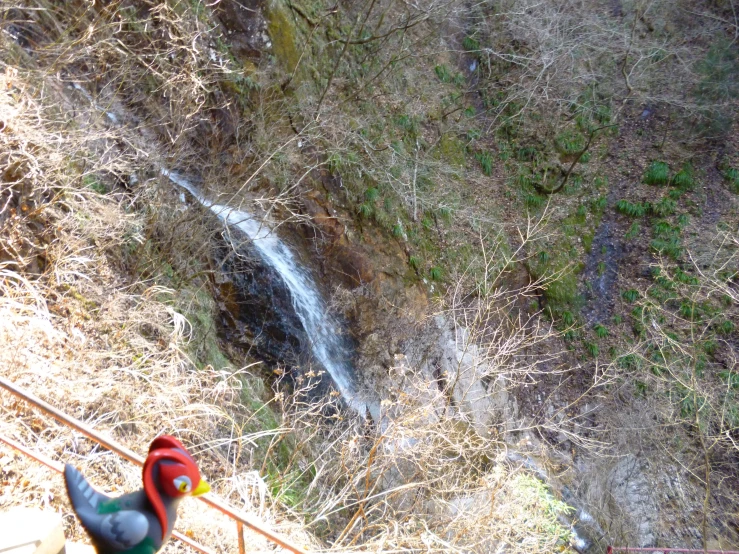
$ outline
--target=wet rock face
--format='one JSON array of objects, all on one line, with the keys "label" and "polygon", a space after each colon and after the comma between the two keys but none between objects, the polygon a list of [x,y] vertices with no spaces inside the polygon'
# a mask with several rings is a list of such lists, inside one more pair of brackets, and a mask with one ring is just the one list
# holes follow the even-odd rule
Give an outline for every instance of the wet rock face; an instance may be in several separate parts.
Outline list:
[{"label": "wet rock face", "polygon": [[228,37],[228,41],[233,53],[238,57],[257,59],[261,57],[261,53],[270,47],[269,38],[266,33],[267,25],[263,12],[264,0],[222,0],[215,5],[214,10]]},{"label": "wet rock face", "polygon": [[216,238],[213,253],[216,269],[214,280],[217,297],[221,310],[222,338],[237,347],[248,350],[274,365],[293,365],[299,363],[301,357],[307,350],[308,338],[293,307],[291,295],[283,281],[275,271],[263,264],[253,251],[248,240],[235,229],[230,229],[228,239],[222,237]]},{"label": "wet rock face", "polygon": [[613,468],[609,477],[609,490],[613,501],[624,511],[627,518],[631,520],[638,547],[650,547],[655,545],[657,524],[659,519],[659,507],[654,496],[654,484],[650,482],[644,471],[644,462],[633,455],[628,455],[619,461]]}]

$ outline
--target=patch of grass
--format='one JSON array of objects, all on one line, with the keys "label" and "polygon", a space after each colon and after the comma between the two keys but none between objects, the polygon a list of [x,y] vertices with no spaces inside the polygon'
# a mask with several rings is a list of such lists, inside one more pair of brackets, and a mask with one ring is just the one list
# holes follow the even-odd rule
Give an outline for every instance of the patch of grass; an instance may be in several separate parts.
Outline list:
[{"label": "patch of grass", "polygon": [[649,211],[653,214],[660,217],[665,217],[674,213],[677,207],[676,201],[668,197],[664,197],[659,201],[655,203],[649,203]]},{"label": "patch of grass", "polygon": [[591,357],[596,358],[599,354],[599,348],[597,344],[587,341],[584,344],[585,349]]},{"label": "patch of grass", "polygon": [[369,202],[364,202],[357,207],[358,211],[361,217],[366,218],[371,218],[374,212],[373,206]]},{"label": "patch of grass", "polygon": [[396,126],[403,130],[411,136],[417,135],[419,122],[417,117],[406,115],[408,114],[401,114],[396,116],[394,121]]},{"label": "patch of grass", "polygon": [[685,164],[681,170],[673,176],[671,182],[672,186],[674,186],[684,190],[688,190],[694,188],[695,183],[692,166],[689,164]]},{"label": "patch of grass", "polygon": [[684,284],[695,285],[699,285],[699,280],[694,276],[686,272],[679,268],[676,268],[674,276],[674,279],[679,282]]},{"label": "patch of grass", "polygon": [[618,212],[631,217],[641,217],[645,215],[647,211],[647,206],[644,204],[637,202],[638,203],[633,203],[627,200],[623,199],[618,201],[616,205],[616,209]]},{"label": "patch of grass", "polygon": [[593,328],[594,331],[597,337],[602,339],[608,336],[609,332],[606,326],[602,325],[601,323],[597,323]]},{"label": "patch of grass", "polygon": [[562,312],[562,320],[565,325],[569,327],[573,325],[574,323],[574,316],[572,312],[568,310],[566,310]]},{"label": "patch of grass", "polygon": [[100,181],[96,176],[91,174],[83,175],[82,181],[84,186],[92,190],[98,194],[107,194],[108,190],[105,184]]},{"label": "patch of grass", "polygon": [[641,232],[641,225],[637,222],[633,222],[623,237],[627,240],[631,240],[639,236]]},{"label": "patch of grass", "polygon": [[475,159],[480,163],[481,169],[484,175],[489,176],[492,174],[493,162],[493,157],[491,153],[487,151],[481,151],[475,153]]},{"label": "patch of grass", "polygon": [[444,83],[451,83],[453,79],[453,75],[445,64],[443,64],[434,66],[434,71],[439,79]]},{"label": "patch of grass", "polygon": [[641,295],[638,290],[634,289],[629,289],[622,292],[622,298],[628,302],[632,303],[639,299]]},{"label": "patch of grass", "polygon": [[594,212],[599,213],[603,212],[607,206],[607,196],[599,196],[598,198],[592,201],[592,208]]},{"label": "patch of grass", "polygon": [[462,42],[462,45],[465,50],[469,52],[476,52],[480,50],[480,44],[478,40],[473,37],[469,36],[465,36]]},{"label": "patch of grass", "polygon": [[546,202],[546,198],[538,194],[534,193],[533,194],[529,193],[524,196],[524,202],[527,207],[531,209],[537,209],[543,206]]},{"label": "patch of grass", "polygon": [[669,180],[669,167],[665,162],[659,161],[653,161],[647,169],[644,175],[643,179],[646,184],[653,185],[666,185]]},{"label": "patch of grass", "polygon": [[442,277],[442,271],[440,267],[436,266],[433,266],[429,271],[429,275],[432,281],[440,281]]},{"label": "patch of grass", "polygon": [[725,320],[716,326],[716,331],[720,334],[726,336],[732,334],[736,328],[735,324],[729,320]]},{"label": "patch of grass", "polygon": [[574,155],[580,153],[586,145],[586,137],[581,133],[569,130],[562,133],[556,137],[555,142],[557,148],[563,155]]},{"label": "patch of grass", "polygon": [[728,183],[730,189],[735,193],[739,194],[739,171],[735,168],[730,167],[724,171],[724,176]]},{"label": "patch of grass", "polygon": [[438,211],[439,217],[448,223],[451,222],[452,218],[452,210],[451,208],[446,206],[441,206]]},{"label": "patch of grass", "polygon": [[681,303],[678,311],[681,317],[688,320],[692,321],[696,321],[700,319],[700,308],[693,302],[685,300]]},{"label": "patch of grass", "polygon": [[379,197],[380,194],[378,189],[375,187],[371,187],[367,188],[364,194],[365,200],[368,202],[374,203]]},{"label": "patch of grass", "polygon": [[668,222],[663,220],[657,222],[654,227],[655,238],[650,243],[651,249],[659,253],[666,255],[676,260],[682,255],[682,248],[680,238],[680,230],[671,226]]},{"label": "patch of grass", "polygon": [[632,371],[636,370],[641,368],[641,359],[637,355],[633,354],[629,354],[618,357],[617,363],[620,368]]},{"label": "patch of grass", "polygon": [[411,255],[409,258],[409,264],[414,270],[418,270],[419,269],[421,264],[421,260],[419,257],[415,255]]},{"label": "patch of grass", "polygon": [[537,151],[536,147],[530,146],[525,147],[521,147],[517,152],[517,159],[520,161],[532,161],[536,157]]}]

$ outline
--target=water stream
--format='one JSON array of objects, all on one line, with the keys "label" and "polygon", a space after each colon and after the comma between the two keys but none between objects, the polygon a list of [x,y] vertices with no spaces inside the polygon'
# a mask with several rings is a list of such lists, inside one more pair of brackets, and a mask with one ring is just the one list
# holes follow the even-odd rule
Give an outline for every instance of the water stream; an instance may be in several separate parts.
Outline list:
[{"label": "water stream", "polygon": [[265,222],[259,220],[249,213],[224,205],[214,203],[205,198],[193,185],[180,175],[167,169],[161,169],[161,173],[177,185],[187,190],[201,204],[212,211],[226,225],[237,228],[249,238],[262,261],[273,269],[284,282],[290,292],[293,307],[309,339],[311,350],[315,358],[329,374],[348,405],[363,413],[369,406],[358,398],[352,378],[352,370],[347,361],[351,355],[342,337],[339,323],[328,312],[327,307],[311,275],[301,266],[290,249]]}]

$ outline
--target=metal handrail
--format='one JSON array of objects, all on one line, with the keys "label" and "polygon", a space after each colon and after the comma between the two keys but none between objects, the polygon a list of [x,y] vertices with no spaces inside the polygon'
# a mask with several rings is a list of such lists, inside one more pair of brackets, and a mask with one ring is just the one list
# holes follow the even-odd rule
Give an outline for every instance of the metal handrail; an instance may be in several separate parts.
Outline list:
[{"label": "metal handrail", "polygon": [[[0,387],[23,399],[60,422],[78,431],[92,440],[131,462],[143,467],[144,458],[123,445],[98,433],[90,426],[63,412],[31,393],[19,387],[9,380],[0,375]],[[236,521],[240,536],[239,544],[240,554],[244,554],[243,546],[243,536],[241,532],[244,525],[264,536],[272,542],[296,554],[307,554],[307,551],[275,533],[265,528],[247,516],[233,509],[224,501],[211,494],[207,494],[196,498]]]}]

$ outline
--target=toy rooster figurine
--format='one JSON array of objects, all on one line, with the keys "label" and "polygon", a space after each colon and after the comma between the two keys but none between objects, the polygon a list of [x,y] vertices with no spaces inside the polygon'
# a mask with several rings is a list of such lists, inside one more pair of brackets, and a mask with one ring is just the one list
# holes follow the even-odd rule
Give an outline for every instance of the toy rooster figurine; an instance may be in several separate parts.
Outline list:
[{"label": "toy rooster figurine", "polygon": [[201,478],[195,461],[180,442],[173,437],[164,435],[157,438],[151,443],[143,468],[143,489],[115,498],[111,498],[94,490],[78,470],[67,463],[64,473],[67,491],[74,510],[89,535],[98,554],[154,554],[167,542],[173,530],[178,504],[187,495],[196,496],[206,493],[210,490],[208,483]]}]

